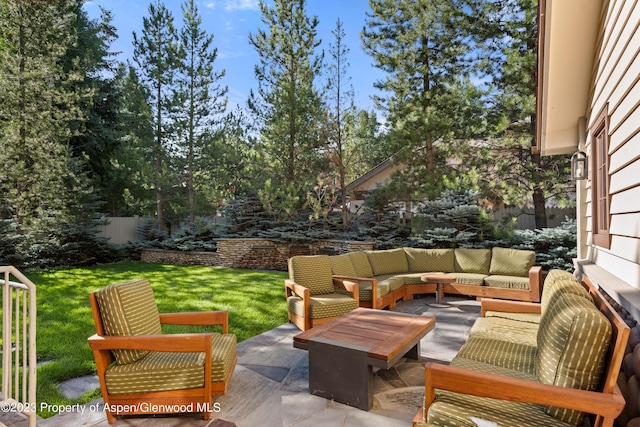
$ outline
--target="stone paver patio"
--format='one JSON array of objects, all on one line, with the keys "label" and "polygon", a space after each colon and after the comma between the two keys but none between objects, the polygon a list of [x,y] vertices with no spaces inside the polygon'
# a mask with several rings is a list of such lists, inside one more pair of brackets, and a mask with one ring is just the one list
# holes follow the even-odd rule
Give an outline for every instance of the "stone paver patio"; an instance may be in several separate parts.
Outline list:
[{"label": "stone paver patio", "polygon": [[[214,413],[208,421],[202,420],[199,414],[194,415],[120,418],[113,426],[147,426],[171,427],[206,426],[216,427],[345,426],[354,427],[375,425],[384,426],[410,426],[413,417],[421,406],[424,393],[424,361],[449,362],[466,339],[471,326],[480,313],[480,302],[464,297],[447,296],[444,301],[451,304],[451,308],[434,308],[427,304],[435,300],[433,295],[420,299],[399,303],[395,311],[436,317],[436,328],[421,341],[421,361],[404,360],[394,368],[376,371],[374,386],[374,407],[367,412],[309,394],[308,385],[308,352],[293,348],[292,337],[300,332],[293,324],[286,324],[238,344],[239,360],[227,395],[219,397],[214,401],[219,404],[220,412]],[[101,399],[83,406],[84,414],[74,411],[38,421],[38,426],[47,427],[90,426],[108,427],[106,416],[100,411]],[[61,385],[71,392],[96,388],[97,380],[92,376]],[[15,426],[26,426],[25,420],[18,417],[0,416],[0,425]]]}]

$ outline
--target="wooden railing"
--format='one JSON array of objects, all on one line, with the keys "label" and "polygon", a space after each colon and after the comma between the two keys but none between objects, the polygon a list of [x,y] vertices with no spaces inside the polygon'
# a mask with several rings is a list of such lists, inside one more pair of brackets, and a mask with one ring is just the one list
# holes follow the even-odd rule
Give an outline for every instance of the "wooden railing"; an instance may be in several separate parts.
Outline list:
[{"label": "wooden railing", "polygon": [[0,266],[0,284],[2,288],[2,385],[0,406],[4,412],[19,412],[25,414],[29,419],[29,427],[35,427],[36,423],[36,294],[35,285],[13,266]]}]

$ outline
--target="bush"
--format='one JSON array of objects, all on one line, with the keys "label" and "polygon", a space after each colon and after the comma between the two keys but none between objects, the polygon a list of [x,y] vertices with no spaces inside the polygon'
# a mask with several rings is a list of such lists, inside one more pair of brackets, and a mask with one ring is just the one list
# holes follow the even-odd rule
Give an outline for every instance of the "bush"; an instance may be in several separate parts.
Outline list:
[{"label": "bush", "polygon": [[512,247],[520,249],[529,249],[536,251],[536,263],[542,266],[544,270],[559,269],[570,271],[574,269],[573,260],[577,255],[577,225],[575,219],[566,218],[564,222],[558,227],[532,230],[525,230],[517,231],[513,237]]}]

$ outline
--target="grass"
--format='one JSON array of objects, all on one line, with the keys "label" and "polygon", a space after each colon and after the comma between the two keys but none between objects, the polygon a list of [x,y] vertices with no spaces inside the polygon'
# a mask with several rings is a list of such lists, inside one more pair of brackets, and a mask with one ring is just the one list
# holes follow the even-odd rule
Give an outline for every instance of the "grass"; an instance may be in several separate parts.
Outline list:
[{"label": "grass", "polygon": [[[114,264],[92,267],[33,272],[26,275],[36,284],[37,296],[37,353],[39,362],[48,362],[37,369],[37,409],[43,402],[52,405],[81,404],[102,397],[99,390],[87,394],[76,400],[69,400],[60,393],[58,385],[62,381],[96,373],[93,355],[87,343],[87,338],[95,332],[87,294],[112,283],[139,277],[148,279],[153,289],[160,313],[191,311],[228,310],[229,314],[229,331],[237,335],[238,343],[287,322],[283,283],[286,273],[194,266],[181,266],[135,262],[124,262]],[[183,332],[185,328],[171,327],[163,332]],[[56,414],[45,412],[38,414],[45,418]]]}]

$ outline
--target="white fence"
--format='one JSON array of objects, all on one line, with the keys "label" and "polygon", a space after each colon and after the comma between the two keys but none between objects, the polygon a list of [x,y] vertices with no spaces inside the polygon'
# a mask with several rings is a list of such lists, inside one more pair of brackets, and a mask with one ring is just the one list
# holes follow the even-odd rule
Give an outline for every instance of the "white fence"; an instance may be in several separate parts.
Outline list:
[{"label": "white fence", "polygon": [[132,217],[106,217],[107,224],[98,227],[98,236],[108,238],[110,243],[117,244],[125,244],[128,242],[133,242],[143,240],[138,231],[138,230],[147,220],[147,218],[136,216]]},{"label": "white fence", "polygon": [[[508,208],[492,212],[493,218],[496,220],[500,220],[506,217],[515,217],[516,221],[515,228],[519,230],[536,229],[534,212],[533,208]],[[546,208],[547,227],[551,228],[559,226],[568,218],[576,218],[576,212],[575,208]]]}]

